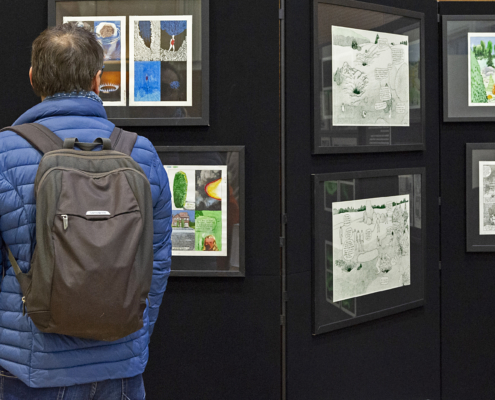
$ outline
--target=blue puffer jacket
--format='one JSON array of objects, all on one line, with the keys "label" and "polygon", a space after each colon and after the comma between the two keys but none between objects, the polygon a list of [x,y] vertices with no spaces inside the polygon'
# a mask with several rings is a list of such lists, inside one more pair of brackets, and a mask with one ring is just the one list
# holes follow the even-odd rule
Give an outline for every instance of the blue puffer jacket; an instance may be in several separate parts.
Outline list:
[{"label": "blue puffer jacket", "polygon": [[[115,342],[102,342],[40,332],[27,315],[22,315],[21,290],[9,261],[3,260],[3,276],[0,295],[0,366],[14,374],[30,387],[46,387],[67,386],[111,379],[131,377],[143,372],[148,361],[148,345],[169,276],[171,261],[171,198],[167,175],[152,144],[144,137],[139,136],[131,155],[143,169],[151,184],[154,212],[154,271],[149,299],[151,304],[146,308],[143,328],[131,335]],[[3,239],[13,253],[23,271],[28,271],[35,244],[35,225],[36,213],[34,189],[34,182],[41,154],[14,132],[0,132],[0,228]],[[43,124],[62,138],[76,137],[83,142],[93,142],[96,137],[109,137],[115,125],[107,120],[104,108],[97,101],[84,97],[48,99],[29,110],[16,121],[15,125],[32,122]]]}]

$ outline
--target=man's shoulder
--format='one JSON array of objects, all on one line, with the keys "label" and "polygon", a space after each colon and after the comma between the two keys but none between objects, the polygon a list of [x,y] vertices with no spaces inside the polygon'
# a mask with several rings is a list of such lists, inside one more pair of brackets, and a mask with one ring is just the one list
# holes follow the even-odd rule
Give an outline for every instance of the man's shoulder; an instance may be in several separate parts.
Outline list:
[{"label": "man's shoulder", "polygon": [[137,139],[132,152],[132,156],[138,163],[152,166],[151,165],[155,162],[156,156],[156,151],[153,145],[150,140],[145,137],[138,134]]},{"label": "man's shoulder", "polygon": [[143,136],[138,135],[136,142],[131,153],[131,157],[139,164],[151,182],[153,181],[152,176],[156,175],[156,170],[160,165],[158,156],[156,151],[153,145],[150,140]]}]

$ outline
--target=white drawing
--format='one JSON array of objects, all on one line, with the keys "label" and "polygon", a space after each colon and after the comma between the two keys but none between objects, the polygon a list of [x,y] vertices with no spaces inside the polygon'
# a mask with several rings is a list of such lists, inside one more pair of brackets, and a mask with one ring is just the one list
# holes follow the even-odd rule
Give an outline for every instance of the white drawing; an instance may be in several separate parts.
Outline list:
[{"label": "white drawing", "polygon": [[410,93],[409,86],[409,47],[408,36],[332,26],[332,68],[333,80],[332,92],[333,114],[332,125],[337,126],[409,126]]},{"label": "white drawing", "polygon": [[495,235],[495,161],[479,161],[479,218],[480,224],[479,235]]},{"label": "white drawing", "polygon": [[333,302],[339,301],[400,287],[410,285],[410,223],[409,206],[410,198],[408,194],[394,196],[332,203],[333,217]]}]

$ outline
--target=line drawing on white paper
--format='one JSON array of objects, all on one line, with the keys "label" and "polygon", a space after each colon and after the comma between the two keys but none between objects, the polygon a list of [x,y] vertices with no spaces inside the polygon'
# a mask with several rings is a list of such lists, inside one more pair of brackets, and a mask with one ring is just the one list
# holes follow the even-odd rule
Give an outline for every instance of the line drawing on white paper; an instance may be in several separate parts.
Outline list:
[{"label": "line drawing on white paper", "polygon": [[333,114],[332,125],[337,126],[410,126],[409,112],[410,104],[409,81],[409,36],[332,26],[332,67],[333,81],[332,92]]},{"label": "line drawing on white paper", "polygon": [[129,55],[129,83],[130,91],[129,106],[156,106],[185,107],[193,105],[193,66],[192,41],[193,19],[192,15],[169,15],[165,16],[129,16],[130,38]]},{"label": "line drawing on white paper", "polygon": [[495,161],[479,161],[479,219],[480,223],[479,230],[479,235],[495,235]]},{"label": "line drawing on white paper", "polygon": [[100,97],[105,107],[114,106],[126,106],[127,89],[126,74],[126,16],[120,16],[103,17],[95,16],[82,16],[74,17],[67,16],[63,18],[63,23],[72,22],[76,22],[86,29],[94,33],[96,38],[104,50],[104,64],[105,68],[102,74],[100,84]]},{"label": "line drawing on white paper", "polygon": [[410,285],[410,225],[409,206],[410,198],[408,194],[394,196],[339,202],[332,203],[333,217],[333,301],[339,301]]}]

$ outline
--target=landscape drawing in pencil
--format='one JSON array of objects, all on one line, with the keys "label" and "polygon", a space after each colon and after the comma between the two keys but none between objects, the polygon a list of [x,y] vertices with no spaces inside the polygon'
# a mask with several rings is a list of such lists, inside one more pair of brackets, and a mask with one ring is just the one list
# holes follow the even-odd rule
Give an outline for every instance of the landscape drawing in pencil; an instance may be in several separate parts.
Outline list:
[{"label": "landscape drawing in pencil", "polygon": [[409,126],[410,92],[409,36],[332,26],[332,96],[333,112],[332,125],[337,126]]},{"label": "landscape drawing in pencil", "polygon": [[333,301],[339,301],[410,285],[410,223],[409,206],[410,198],[408,194],[394,196],[337,202],[332,203],[333,226]]},{"label": "landscape drawing in pencil", "polygon": [[479,161],[479,219],[480,223],[479,232],[480,235],[495,235],[495,161]]}]

